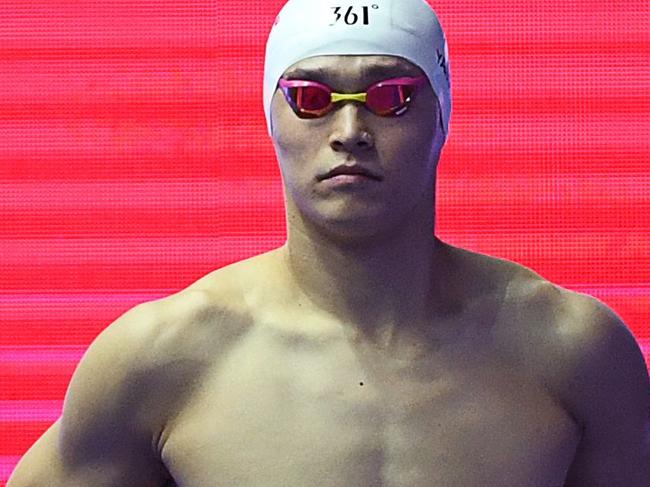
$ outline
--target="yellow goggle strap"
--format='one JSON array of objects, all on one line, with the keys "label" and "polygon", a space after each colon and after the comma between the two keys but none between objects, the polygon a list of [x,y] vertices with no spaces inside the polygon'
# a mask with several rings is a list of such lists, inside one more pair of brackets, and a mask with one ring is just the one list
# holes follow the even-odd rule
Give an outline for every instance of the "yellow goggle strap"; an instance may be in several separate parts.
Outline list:
[{"label": "yellow goggle strap", "polygon": [[367,93],[349,94],[331,93],[331,100],[333,103],[344,100],[352,100],[361,102],[365,104],[367,97]]}]

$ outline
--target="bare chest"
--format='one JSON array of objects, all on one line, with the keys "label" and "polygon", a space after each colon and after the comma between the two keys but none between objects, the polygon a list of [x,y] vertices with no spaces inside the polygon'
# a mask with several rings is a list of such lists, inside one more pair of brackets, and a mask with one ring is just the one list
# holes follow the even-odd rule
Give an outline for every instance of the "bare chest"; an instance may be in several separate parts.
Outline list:
[{"label": "bare chest", "polygon": [[480,352],[471,357],[465,349],[450,366],[449,357],[433,357],[403,366],[377,364],[378,357],[361,356],[345,346],[323,347],[305,343],[279,345],[263,333],[254,334],[232,351],[205,379],[204,385],[169,426],[162,458],[179,486],[198,487],[240,486],[245,487],[327,486],[336,487],[522,486],[561,486],[578,441],[576,425],[544,389],[511,366]]}]

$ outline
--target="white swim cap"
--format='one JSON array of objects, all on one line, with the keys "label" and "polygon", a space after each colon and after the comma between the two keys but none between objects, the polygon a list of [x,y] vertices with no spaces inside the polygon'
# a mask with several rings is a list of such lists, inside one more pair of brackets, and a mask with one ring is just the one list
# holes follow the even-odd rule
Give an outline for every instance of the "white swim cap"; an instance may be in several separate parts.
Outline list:
[{"label": "white swim cap", "polygon": [[445,139],[448,135],[452,104],[448,49],[445,35],[437,16],[425,0],[289,0],[281,10],[270,33],[266,48],[263,95],[265,112],[269,135],[272,135],[271,116],[271,102],[279,80],[286,70],[298,61],[314,56],[327,55],[392,55],[404,58],[422,69],[430,81],[441,108],[441,116]]}]

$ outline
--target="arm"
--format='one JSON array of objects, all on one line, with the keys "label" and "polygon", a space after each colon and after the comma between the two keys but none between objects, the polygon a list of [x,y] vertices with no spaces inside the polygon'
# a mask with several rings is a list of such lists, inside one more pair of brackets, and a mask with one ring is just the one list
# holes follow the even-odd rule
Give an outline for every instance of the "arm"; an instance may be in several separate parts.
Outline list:
[{"label": "arm", "polygon": [[129,310],[98,336],[86,353],[75,371],[65,398],[62,415],[28,451],[20,461],[6,487],[83,487],[154,486],[163,485],[165,473],[164,468],[155,455],[153,426],[138,407],[139,401],[147,386],[140,377],[147,335],[151,334],[153,314],[152,304],[146,303]]},{"label": "arm", "polygon": [[579,334],[576,348],[579,352],[574,374],[566,390],[573,411],[582,424],[582,437],[566,478],[565,487],[644,487],[650,485],[650,383],[644,358],[631,332],[615,313],[601,303],[594,300],[589,302],[587,307],[582,309],[582,317],[590,322],[586,332]]}]

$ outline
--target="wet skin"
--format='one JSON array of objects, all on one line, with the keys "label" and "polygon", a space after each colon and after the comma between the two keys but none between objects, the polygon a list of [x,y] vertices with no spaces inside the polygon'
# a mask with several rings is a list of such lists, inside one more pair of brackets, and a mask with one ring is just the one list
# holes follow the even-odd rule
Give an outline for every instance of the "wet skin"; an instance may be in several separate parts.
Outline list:
[{"label": "wet skin", "polygon": [[[299,120],[278,91],[273,101],[274,142],[285,189],[288,235],[285,246],[212,272],[177,294],[130,309],[97,338],[77,369],[66,398],[63,415],[24,457],[8,486],[220,486],[521,487],[581,486],[642,487],[649,463],[642,445],[650,399],[647,371],[641,353],[627,327],[605,306],[593,298],[560,288],[519,264],[454,247],[434,237],[435,175],[442,142],[436,100],[430,87],[424,88],[403,117],[379,118],[356,103],[345,103],[320,120]],[[401,75],[423,74],[407,61],[381,56],[311,58],[293,66],[305,69],[323,68],[328,79],[319,79],[341,92],[360,92],[378,79],[356,75],[371,65],[389,65]],[[328,186],[317,177],[343,161],[368,165],[382,180],[341,187]]]}]

